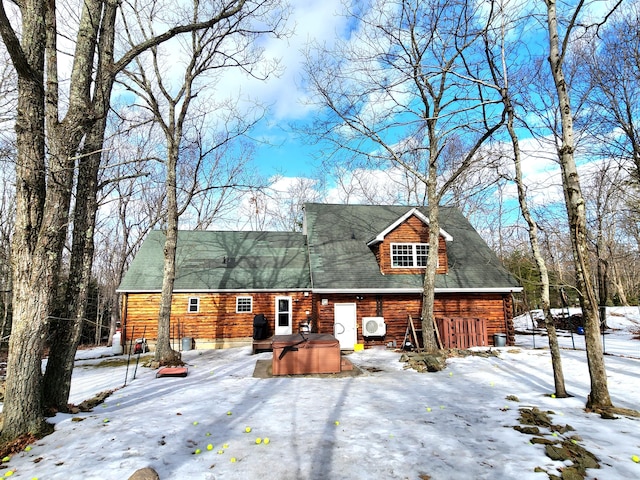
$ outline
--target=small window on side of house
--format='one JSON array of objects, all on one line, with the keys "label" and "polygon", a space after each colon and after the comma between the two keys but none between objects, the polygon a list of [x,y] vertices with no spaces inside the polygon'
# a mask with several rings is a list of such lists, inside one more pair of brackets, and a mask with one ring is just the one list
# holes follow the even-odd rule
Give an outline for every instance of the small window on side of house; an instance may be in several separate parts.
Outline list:
[{"label": "small window on side of house", "polygon": [[236,313],[252,313],[252,297],[248,296],[244,296],[242,297],[236,297]]},{"label": "small window on side of house", "polygon": [[199,297],[190,297],[188,300],[188,313],[198,313],[199,311],[199,305],[200,301]]}]

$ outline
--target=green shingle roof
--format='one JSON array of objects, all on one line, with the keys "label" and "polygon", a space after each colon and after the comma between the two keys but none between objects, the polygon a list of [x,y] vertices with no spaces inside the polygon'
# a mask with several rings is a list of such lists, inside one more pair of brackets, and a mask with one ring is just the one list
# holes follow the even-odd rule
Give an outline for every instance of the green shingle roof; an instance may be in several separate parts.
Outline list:
[{"label": "green shingle roof", "polygon": [[[174,291],[241,291],[310,289],[310,282],[307,252],[303,235],[299,233],[277,232],[186,231],[179,231],[176,259],[176,276]],[[148,235],[131,264],[119,288],[122,292],[141,291],[159,291],[162,285],[164,233],[160,231],[152,231]]]},{"label": "green shingle roof", "polygon": [[[413,208],[404,206],[305,204],[305,233],[281,232],[179,231],[174,292],[214,291],[305,290],[328,291],[372,291],[389,292],[416,291],[422,288],[423,275],[382,275],[372,249],[366,245]],[[447,274],[437,274],[436,289],[446,291],[509,291],[519,289],[517,282],[504,268],[498,258],[458,210],[453,208],[440,207],[440,227],[454,239],[447,242],[449,268]],[[160,291],[162,284],[164,232],[152,231],[146,238],[119,287],[119,291],[126,292]],[[426,208],[419,208],[423,215],[427,216]]]},{"label": "green shingle roof", "polygon": [[[317,204],[306,204],[305,208],[306,230],[308,237],[310,264],[314,290],[409,290],[422,288],[422,275],[382,275],[372,250],[366,244],[414,207],[403,206],[339,205]],[[449,274],[437,274],[436,289],[472,290],[478,291],[519,289],[518,284],[506,270],[491,249],[459,211],[454,208],[440,207],[440,227],[453,237],[453,241],[447,243]],[[427,217],[427,208],[418,208]]]}]

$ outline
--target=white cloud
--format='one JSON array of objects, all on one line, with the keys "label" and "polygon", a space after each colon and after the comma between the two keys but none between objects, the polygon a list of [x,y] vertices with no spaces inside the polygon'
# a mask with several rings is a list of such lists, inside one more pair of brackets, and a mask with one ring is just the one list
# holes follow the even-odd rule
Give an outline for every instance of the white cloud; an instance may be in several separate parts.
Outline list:
[{"label": "white cloud", "polygon": [[302,101],[306,94],[300,87],[303,57],[302,53],[306,45],[311,41],[330,44],[334,42],[338,34],[344,31],[348,20],[339,14],[342,8],[342,0],[307,0],[293,2],[292,14],[289,20],[289,26],[295,30],[289,38],[264,38],[260,45],[264,50],[265,61],[279,60],[284,69],[279,76],[273,76],[264,82],[249,77],[238,69],[229,70],[220,81],[219,90],[227,95],[234,93],[255,98],[272,106],[272,113],[275,120],[286,120],[302,118],[311,108]]}]

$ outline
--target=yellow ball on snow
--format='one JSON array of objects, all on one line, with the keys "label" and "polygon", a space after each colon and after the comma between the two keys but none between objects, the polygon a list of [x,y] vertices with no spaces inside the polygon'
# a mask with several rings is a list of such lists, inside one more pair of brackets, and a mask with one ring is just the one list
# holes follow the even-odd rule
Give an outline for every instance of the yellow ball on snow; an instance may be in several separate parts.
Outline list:
[{"label": "yellow ball on snow", "polygon": [[631,458],[633,462],[638,463],[640,462],[640,457],[637,455],[633,455]]},{"label": "yellow ball on snow", "polygon": [[232,457],[230,461],[232,462],[230,463],[236,463],[237,459],[234,457]]},{"label": "yellow ball on snow", "polygon": [[208,444],[206,448],[207,448],[208,452],[209,451],[213,450],[213,446],[212,444]]},{"label": "yellow ball on snow", "polygon": [[267,437],[266,436],[263,440],[264,445],[265,444],[269,444],[270,443],[270,439]]},{"label": "yellow ball on snow", "polygon": [[262,439],[259,437],[257,437],[255,441],[256,444],[258,444],[262,443]]},{"label": "yellow ball on snow", "polygon": [[251,427],[247,426],[245,429],[245,431],[246,433],[250,433],[251,431]]}]

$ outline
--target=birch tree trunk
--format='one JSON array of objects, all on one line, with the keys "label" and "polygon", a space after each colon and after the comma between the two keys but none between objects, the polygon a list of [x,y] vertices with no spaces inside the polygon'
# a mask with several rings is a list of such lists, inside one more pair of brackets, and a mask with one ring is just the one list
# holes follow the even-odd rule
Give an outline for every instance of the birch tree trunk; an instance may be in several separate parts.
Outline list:
[{"label": "birch tree trunk", "polygon": [[507,127],[511,140],[514,154],[515,182],[517,187],[519,204],[521,213],[527,224],[529,240],[536,266],[539,283],[540,296],[545,325],[547,331],[551,356],[555,390],[555,396],[562,399],[567,397],[561,358],[554,318],[551,314],[549,277],[545,259],[542,254],[538,239],[538,225],[532,216],[528,205],[525,186],[523,180],[521,158],[521,153],[519,145],[519,140],[514,127],[514,112],[509,97],[505,94],[505,103],[507,110]]},{"label": "birch tree trunk", "polygon": [[545,0],[547,8],[547,23],[549,35],[549,63],[558,98],[562,129],[561,144],[558,149],[558,154],[562,176],[562,181],[573,253],[577,287],[580,294],[580,303],[585,324],[585,339],[588,365],[591,382],[591,390],[587,400],[587,408],[598,409],[611,407],[612,403],[609,394],[600,333],[600,326],[597,301],[594,287],[591,281],[592,277],[589,265],[585,203],[574,158],[575,145],[572,113],[569,94],[563,70],[563,60],[565,52],[560,50],[556,4],[555,0]]}]

